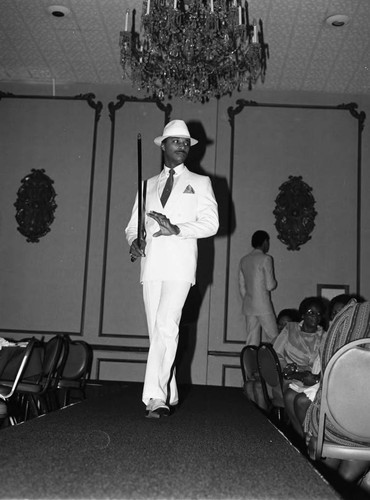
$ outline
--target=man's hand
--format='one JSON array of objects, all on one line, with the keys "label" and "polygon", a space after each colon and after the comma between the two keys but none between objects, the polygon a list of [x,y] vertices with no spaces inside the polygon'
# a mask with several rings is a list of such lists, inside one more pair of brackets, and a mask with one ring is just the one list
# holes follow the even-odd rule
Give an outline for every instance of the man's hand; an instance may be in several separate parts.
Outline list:
[{"label": "man's hand", "polygon": [[181,232],[178,226],[171,223],[169,219],[163,214],[153,211],[146,214],[153,219],[158,223],[160,227],[159,231],[153,234],[153,237],[164,236],[178,235]]},{"label": "man's hand", "polygon": [[146,241],[144,240],[135,239],[132,243],[130,247],[130,251],[131,261],[134,262],[137,258],[141,257],[145,257],[145,251]]}]

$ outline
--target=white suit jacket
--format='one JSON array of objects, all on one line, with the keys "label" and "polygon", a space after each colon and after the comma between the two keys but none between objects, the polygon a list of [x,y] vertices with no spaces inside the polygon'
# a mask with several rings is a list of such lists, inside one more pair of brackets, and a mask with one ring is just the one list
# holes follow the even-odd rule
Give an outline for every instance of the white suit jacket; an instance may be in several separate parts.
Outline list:
[{"label": "white suit jacket", "polygon": [[240,291],[243,298],[243,303],[242,310],[244,315],[261,315],[274,313],[273,307],[271,302],[270,293],[277,285],[274,275],[273,262],[271,256],[258,249],[254,249],[252,252],[242,258],[240,262],[239,275],[239,279]]},{"label": "white suit jacket", "polygon": [[[179,235],[153,237],[152,235],[160,229],[157,222],[145,215],[146,245],[145,252],[146,256],[141,259],[141,266],[140,281],[153,280],[180,280],[195,284],[195,279],[197,260],[197,239],[213,236],[217,232],[219,225],[217,204],[209,177],[193,173],[186,168],[179,176],[164,208],[160,200],[159,178],[165,174],[164,170],[158,175],[147,180],[146,206],[145,212],[155,211],[166,215],[173,224],[177,225],[180,229]],[[125,231],[129,246],[137,237],[138,195],[136,198],[130,220]]]}]

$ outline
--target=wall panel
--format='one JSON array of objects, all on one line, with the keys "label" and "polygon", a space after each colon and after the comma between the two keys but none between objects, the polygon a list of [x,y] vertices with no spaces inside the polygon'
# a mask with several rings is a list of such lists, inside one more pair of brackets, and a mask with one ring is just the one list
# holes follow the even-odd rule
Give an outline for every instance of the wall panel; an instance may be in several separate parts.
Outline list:
[{"label": "wall panel", "polygon": [[[0,330],[4,332],[20,332],[39,333],[66,332],[74,334],[82,334],[89,242],[91,189],[93,177],[96,130],[96,115],[92,106],[93,102],[82,97],[61,99],[25,97],[2,98],[0,104],[0,163],[0,181],[4,195],[0,197]],[[43,169],[54,182],[57,206],[51,230],[37,243],[29,243],[17,230],[14,204],[21,181],[33,169]]]},{"label": "wall panel", "polygon": [[96,353],[93,373],[96,380],[121,381],[129,381],[134,382],[143,380],[145,373],[146,359],[138,359],[123,357],[119,359],[116,359],[110,355],[101,355]]}]

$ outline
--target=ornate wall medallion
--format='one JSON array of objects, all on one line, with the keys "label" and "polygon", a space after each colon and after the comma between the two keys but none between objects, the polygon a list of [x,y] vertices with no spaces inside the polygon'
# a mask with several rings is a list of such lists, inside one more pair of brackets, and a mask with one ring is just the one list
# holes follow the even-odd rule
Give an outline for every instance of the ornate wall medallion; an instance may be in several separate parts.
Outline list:
[{"label": "ornate wall medallion", "polygon": [[278,239],[287,245],[288,250],[300,250],[300,246],[304,244],[311,239],[310,233],[314,230],[314,220],[317,214],[314,208],[315,200],[312,194],[312,189],[303,181],[301,176],[289,176],[289,180],[281,185],[279,189],[280,191],[276,199],[276,207],[273,213],[276,219],[275,226],[278,232]]},{"label": "ornate wall medallion", "polygon": [[16,208],[16,220],[19,225],[18,230],[22,235],[26,237],[28,242],[39,242],[39,238],[46,235],[50,230],[50,226],[54,220],[54,213],[57,206],[55,202],[56,193],[52,185],[54,182],[44,173],[45,169],[32,169],[30,174],[23,178],[17,194],[17,201],[13,204]]}]

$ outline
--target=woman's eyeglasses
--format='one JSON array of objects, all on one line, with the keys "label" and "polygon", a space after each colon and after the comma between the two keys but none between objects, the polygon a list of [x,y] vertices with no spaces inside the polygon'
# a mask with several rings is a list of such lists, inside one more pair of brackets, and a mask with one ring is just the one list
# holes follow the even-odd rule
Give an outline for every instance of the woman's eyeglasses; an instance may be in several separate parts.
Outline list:
[{"label": "woman's eyeglasses", "polygon": [[311,309],[308,309],[305,314],[311,316],[315,316],[320,317],[322,315],[321,312],[316,311]]}]

